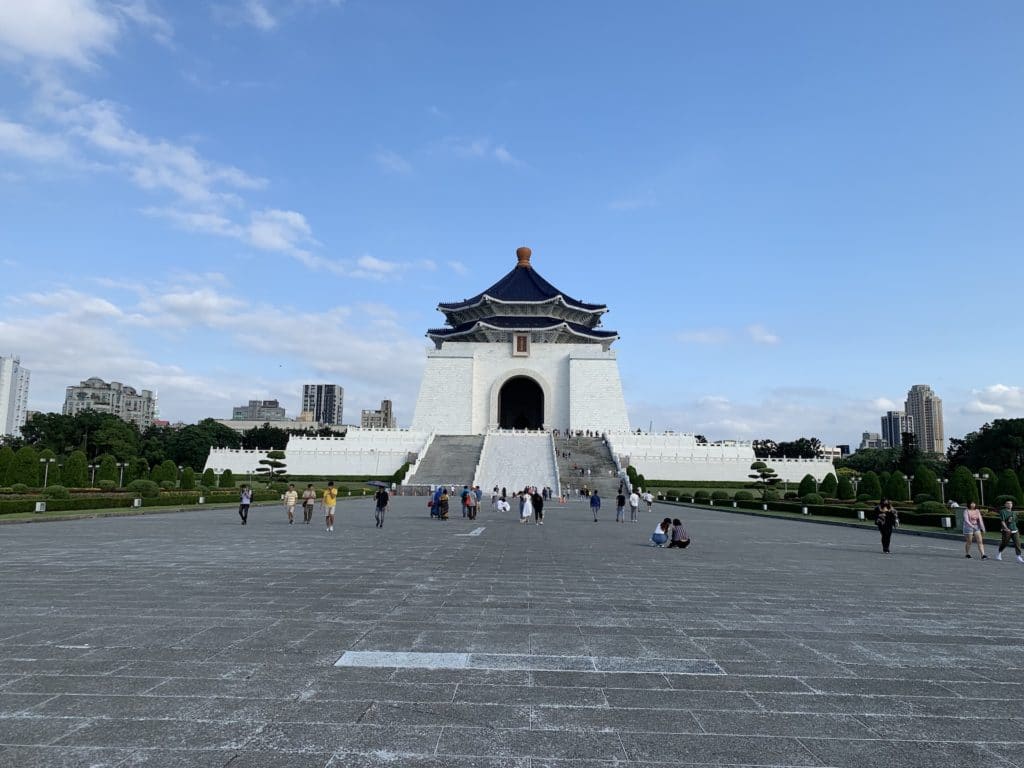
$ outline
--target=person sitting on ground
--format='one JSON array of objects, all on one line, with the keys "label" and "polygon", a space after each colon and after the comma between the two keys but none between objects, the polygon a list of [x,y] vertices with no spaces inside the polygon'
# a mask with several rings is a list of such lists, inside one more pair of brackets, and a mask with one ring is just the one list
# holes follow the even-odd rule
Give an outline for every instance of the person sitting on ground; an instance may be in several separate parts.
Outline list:
[{"label": "person sitting on ground", "polygon": [[683,525],[679,519],[672,519],[671,540],[669,544],[669,548],[684,548],[688,547],[690,543],[690,539]]},{"label": "person sitting on ground", "polygon": [[651,536],[651,541],[653,546],[664,547],[669,540],[672,520],[670,518],[666,518],[658,524]]}]

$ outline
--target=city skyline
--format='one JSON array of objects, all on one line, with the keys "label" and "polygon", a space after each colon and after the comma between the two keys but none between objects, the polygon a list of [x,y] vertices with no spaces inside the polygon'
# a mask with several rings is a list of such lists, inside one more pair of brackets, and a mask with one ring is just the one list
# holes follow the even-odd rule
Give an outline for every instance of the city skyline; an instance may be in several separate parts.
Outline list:
[{"label": "city skyline", "polygon": [[[973,364],[976,352],[1016,347],[1015,328],[961,305],[990,294],[992,274],[1019,277],[1019,180],[1024,161],[1015,130],[1024,108],[1007,98],[1023,57],[1014,34],[1024,9],[1007,3],[999,14],[962,6],[890,3],[884,12],[795,1],[736,12],[724,5],[429,8],[415,3],[255,2],[180,7],[169,2],[56,1],[0,9],[0,347],[33,372],[29,408],[59,412],[67,384],[95,374],[159,392],[162,419],[188,421],[223,414],[248,399],[278,399],[295,415],[304,383],[342,381],[351,414],[393,399],[399,424],[410,423],[438,303],[474,295],[510,268],[517,246],[531,246],[538,271],[582,300],[608,304],[631,425],[706,434],[711,440],[817,436],[827,443],[851,443],[888,411],[900,411],[907,388],[925,380],[943,397],[946,438],[961,436],[994,419],[1024,416],[1024,363],[1012,358],[997,367]],[[879,290],[896,283],[912,287],[894,307]]]}]

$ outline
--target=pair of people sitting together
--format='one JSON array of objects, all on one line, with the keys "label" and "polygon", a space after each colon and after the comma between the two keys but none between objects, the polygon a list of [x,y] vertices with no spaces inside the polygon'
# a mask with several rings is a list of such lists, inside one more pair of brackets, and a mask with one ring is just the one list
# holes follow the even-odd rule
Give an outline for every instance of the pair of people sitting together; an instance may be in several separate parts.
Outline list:
[{"label": "pair of people sitting together", "polygon": [[690,543],[690,539],[681,522],[679,519],[664,518],[656,527],[651,536],[652,546],[674,548],[684,548],[688,547]]}]

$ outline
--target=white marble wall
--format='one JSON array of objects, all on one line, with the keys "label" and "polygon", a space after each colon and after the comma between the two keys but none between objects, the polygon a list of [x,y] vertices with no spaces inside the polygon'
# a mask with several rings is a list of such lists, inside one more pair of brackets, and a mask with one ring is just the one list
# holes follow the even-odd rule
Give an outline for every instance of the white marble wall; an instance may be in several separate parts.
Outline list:
[{"label": "white marble wall", "polygon": [[551,436],[547,433],[530,433],[497,431],[487,434],[474,482],[488,492],[496,486],[505,487],[510,491],[530,486],[557,488],[556,472]]}]

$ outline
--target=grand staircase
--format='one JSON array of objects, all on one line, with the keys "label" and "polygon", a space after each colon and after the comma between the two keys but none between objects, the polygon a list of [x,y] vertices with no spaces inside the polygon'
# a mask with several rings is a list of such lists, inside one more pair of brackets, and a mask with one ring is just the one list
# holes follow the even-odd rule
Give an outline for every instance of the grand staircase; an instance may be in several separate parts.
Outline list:
[{"label": "grand staircase", "polygon": [[[592,490],[597,490],[604,499],[613,499],[617,495],[620,480],[609,448],[600,437],[572,436],[555,438],[555,448],[558,459],[559,473],[563,488],[571,487],[575,495],[583,485]],[[567,450],[570,454],[569,459],[562,456]],[[581,477],[581,467],[585,472]]]},{"label": "grand staircase", "polygon": [[548,487],[555,489],[557,485],[555,462],[552,451],[552,436],[546,432],[491,432],[487,436],[482,453],[476,481],[486,492],[495,487],[506,488],[511,493],[529,486],[540,488]]},{"label": "grand staircase", "polygon": [[417,464],[413,473],[405,479],[405,485],[466,485],[472,482],[479,462],[485,437],[481,435],[464,436],[460,435],[435,435],[426,453]]}]

